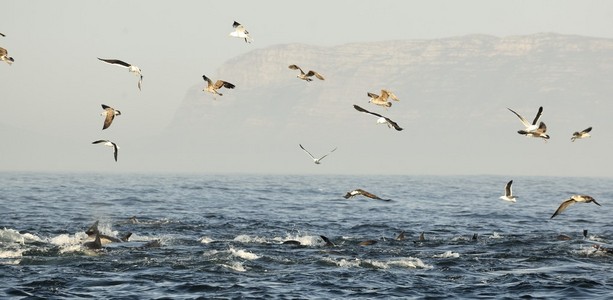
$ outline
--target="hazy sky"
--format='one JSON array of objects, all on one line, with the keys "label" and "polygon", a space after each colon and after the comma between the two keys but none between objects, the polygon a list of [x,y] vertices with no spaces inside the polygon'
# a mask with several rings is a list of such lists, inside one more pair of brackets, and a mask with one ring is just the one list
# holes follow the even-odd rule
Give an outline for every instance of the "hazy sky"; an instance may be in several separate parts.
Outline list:
[{"label": "hazy sky", "polygon": [[[202,73],[215,77],[216,70],[224,61],[253,50],[278,44],[299,43],[320,46],[338,45],[346,43],[401,39],[429,39],[471,34],[487,34],[499,36],[518,35],[546,32],[613,38],[613,1],[454,1],[173,1],[20,1],[3,1],[0,20],[0,31],[7,37],[0,37],[0,43],[16,61],[13,65],[0,64],[0,97],[4,110],[1,125],[51,137],[77,137],[87,140],[109,138],[110,134],[92,133],[91,127],[98,130],[102,123],[100,103],[119,107],[125,112],[122,116],[123,134],[135,136],[153,136],[168,125],[189,88],[202,82]],[[120,59],[141,67],[144,77],[142,93],[136,87],[137,78],[124,69],[104,64],[95,57]],[[245,25],[255,40],[251,45],[227,36],[234,20]],[[0,164],[0,170],[15,169]]]}]

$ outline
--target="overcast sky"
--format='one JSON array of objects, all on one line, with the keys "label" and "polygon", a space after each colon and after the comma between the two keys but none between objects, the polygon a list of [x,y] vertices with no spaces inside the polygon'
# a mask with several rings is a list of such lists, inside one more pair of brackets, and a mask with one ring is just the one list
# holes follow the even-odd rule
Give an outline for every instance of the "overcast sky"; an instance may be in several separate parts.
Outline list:
[{"label": "overcast sky", "polygon": [[[454,1],[214,1],[20,1],[3,1],[0,19],[0,31],[7,37],[0,37],[0,43],[16,61],[13,65],[0,64],[0,100],[4,109],[1,125],[51,137],[89,135],[88,129],[101,127],[100,103],[119,106],[130,114],[122,116],[125,133],[140,136],[154,135],[168,125],[189,88],[202,83],[201,74],[215,75],[216,70],[224,61],[253,50],[278,44],[295,43],[324,46],[385,40],[430,39],[472,34],[488,34],[498,36],[519,35],[547,32],[613,38],[613,1]],[[143,90],[139,92],[136,86],[137,79],[124,69],[103,64],[95,57],[116,58],[140,66],[144,74]],[[234,19],[246,26],[255,40],[252,44],[228,37]],[[4,166],[0,164],[0,170],[13,169]],[[97,134],[92,140],[104,137]]]}]

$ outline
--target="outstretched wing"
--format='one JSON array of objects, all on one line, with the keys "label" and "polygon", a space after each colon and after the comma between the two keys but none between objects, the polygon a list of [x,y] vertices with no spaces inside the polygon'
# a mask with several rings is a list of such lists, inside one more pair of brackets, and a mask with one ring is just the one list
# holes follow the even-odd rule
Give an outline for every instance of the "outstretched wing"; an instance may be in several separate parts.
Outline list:
[{"label": "outstretched wing", "polygon": [[369,92],[367,92],[367,95],[371,98],[375,98],[375,99],[379,97],[379,95]]},{"label": "outstretched wing", "polygon": [[107,59],[97,58],[100,60],[110,64],[122,66],[127,68],[131,66],[131,65],[123,61],[115,59]]},{"label": "outstretched wing", "polygon": [[227,89],[232,89],[236,86],[231,83],[221,80],[217,80],[214,86],[214,89],[218,89],[222,87],[229,88]]},{"label": "outstretched wing", "polygon": [[234,28],[238,28],[236,27],[243,26],[241,24],[235,21],[234,20],[233,27]]},{"label": "outstretched wing", "polygon": [[507,197],[512,195],[512,186],[513,180],[509,181],[506,185],[505,190],[505,194]]},{"label": "outstretched wing", "polygon": [[387,100],[388,97],[391,97],[393,100],[398,101],[400,101],[399,100],[396,95],[392,92],[388,90],[382,89],[381,92],[382,96],[381,97],[385,100]]},{"label": "outstretched wing", "polygon": [[315,160],[315,157],[307,150],[300,144],[299,143],[300,148],[304,151],[314,160]]},{"label": "outstretched wing", "polygon": [[377,116],[377,117],[381,117],[386,118],[384,117],[383,116],[373,112],[367,111],[369,110],[364,109],[357,105],[353,105],[354,108],[359,111],[362,112]]},{"label": "outstretched wing", "polygon": [[533,121],[532,125],[536,125],[538,122],[541,116],[543,111],[543,107],[541,106],[538,111],[536,115],[534,120]]},{"label": "outstretched wing", "polygon": [[294,70],[300,70],[301,74],[304,74],[303,70],[301,68],[294,64],[290,65],[289,64],[288,68]]},{"label": "outstretched wing", "polygon": [[91,143],[94,144],[105,143],[109,141],[107,140],[98,140]]},{"label": "outstretched wing", "polygon": [[569,200],[564,201],[558,208],[551,217],[552,218],[553,218],[564,211],[570,206],[576,202],[576,201],[572,199],[567,199]]},{"label": "outstretched wing", "polygon": [[584,130],[580,132],[583,134],[584,133],[589,133],[592,129],[592,127],[589,127]]},{"label": "outstretched wing", "polygon": [[327,156],[336,150],[338,148],[333,148],[335,149],[332,149],[329,153],[324,155],[318,159],[320,161]]},{"label": "outstretched wing", "polygon": [[208,84],[210,86],[213,84],[211,79],[210,79],[205,75],[202,76],[203,78]]},{"label": "outstretched wing", "polygon": [[397,123],[386,117],[384,117],[385,119],[388,123],[389,124],[395,129],[398,131],[402,131],[404,129],[400,127]]},{"label": "outstretched wing", "polygon": [[513,113],[519,118],[522,123],[526,128],[530,126],[531,124],[524,118],[516,112],[513,110],[509,108],[506,108],[509,110]]},{"label": "outstretched wing", "polygon": [[357,189],[357,192],[358,190],[360,194],[364,196],[372,199],[383,200],[383,199],[377,196],[362,189]]},{"label": "outstretched wing", "polygon": [[321,80],[325,80],[323,76],[317,72],[312,70],[309,70],[309,72],[307,72],[305,76],[310,77],[310,76],[314,76]]},{"label": "outstretched wing", "polygon": [[103,105],[103,108],[105,108],[106,116],[105,115],[105,120],[103,126],[103,130],[108,128],[111,124],[114,119],[115,115],[114,110],[111,108],[105,105]]}]

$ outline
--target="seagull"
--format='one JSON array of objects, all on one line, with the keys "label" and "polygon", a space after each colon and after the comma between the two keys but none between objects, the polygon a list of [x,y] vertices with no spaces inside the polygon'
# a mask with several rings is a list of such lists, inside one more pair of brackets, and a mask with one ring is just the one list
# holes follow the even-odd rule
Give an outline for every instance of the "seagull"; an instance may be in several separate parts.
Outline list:
[{"label": "seagull", "polygon": [[387,201],[391,201],[391,199],[383,199],[373,194],[361,189],[356,189],[349,192],[348,191],[344,197],[346,199],[348,199],[354,196],[360,195],[373,199]]},{"label": "seagull", "polygon": [[117,160],[118,150],[119,148],[115,143],[108,140],[99,140],[92,142],[92,144],[96,144],[103,143],[103,145],[111,147],[113,147],[114,151],[114,158],[116,162]]},{"label": "seagull", "polygon": [[531,131],[523,130],[519,130],[518,133],[525,136],[530,137],[539,138],[543,138],[545,141],[551,137],[547,133],[546,135],[547,128],[544,122],[540,122],[539,127],[535,130]]},{"label": "seagull", "polygon": [[539,120],[542,114],[543,108],[544,107],[540,106],[538,111],[535,117],[535,118],[531,124],[523,117],[513,110],[509,108],[507,108],[507,109],[515,114],[520,120],[525,127],[525,129],[524,130],[529,132],[537,130],[540,126],[536,124],[539,124]]},{"label": "seagull", "polygon": [[213,84],[212,80],[207,77],[203,74],[203,78],[207,83],[207,85],[203,90],[211,93],[215,95],[223,96],[223,94],[219,93],[217,90],[223,87],[230,89],[234,89],[235,85],[231,83],[222,80],[218,80]]},{"label": "seagull", "polygon": [[14,62],[14,60],[13,58],[8,56],[8,51],[5,49],[1,47],[0,48],[0,60],[5,62],[10,65]]},{"label": "seagull", "polygon": [[367,92],[367,94],[370,98],[369,103],[372,103],[377,105],[386,107],[387,108],[392,106],[392,103],[388,101],[388,97],[396,101],[400,101],[399,100],[395,94],[389,90],[381,89],[381,94],[380,96],[376,94],[369,92]]},{"label": "seagull", "polygon": [[506,184],[505,191],[505,195],[504,195],[499,198],[506,201],[515,202],[516,202],[516,196],[512,195],[512,187],[513,179]]},{"label": "seagull", "polygon": [[296,70],[300,70],[300,74],[296,77],[303,80],[304,80],[308,82],[312,81],[311,76],[314,76],[321,80],[325,80],[323,76],[315,71],[311,70],[310,70],[305,74],[301,68],[294,64],[290,65],[289,64],[289,69]]},{"label": "seagull", "polygon": [[551,217],[552,218],[553,218],[564,211],[571,205],[577,203],[588,203],[592,202],[599,206],[601,206],[593,197],[586,195],[573,195],[569,199],[564,201],[558,208]]},{"label": "seagull", "polygon": [[392,127],[398,131],[402,131],[403,129],[396,123],[390,119],[379,114],[373,112],[367,111],[369,110],[364,109],[357,105],[353,105],[354,108],[358,111],[374,115],[380,118],[377,121],[378,124],[387,124],[389,128],[393,128]]},{"label": "seagull", "polygon": [[128,68],[128,71],[134,73],[135,75],[140,77],[138,83],[138,87],[140,91],[141,89],[142,80],[143,78],[142,73],[140,68],[134,65],[129,64],[123,61],[115,59],[107,59],[97,58],[100,60],[110,64]]},{"label": "seagull", "polygon": [[313,160],[315,164],[320,164],[322,159],[329,155],[329,154],[333,152],[337,149],[336,147],[333,149],[327,154],[319,158],[316,158],[309,152],[300,144],[299,143],[300,148],[306,152]]},{"label": "seagull", "polygon": [[589,127],[579,132],[574,132],[572,137],[571,138],[571,142],[573,142],[577,139],[581,139],[590,137],[592,136],[588,133],[592,130],[592,127]]},{"label": "seagull", "polygon": [[246,43],[251,43],[253,40],[250,36],[248,31],[246,30],[244,26],[239,23],[235,21],[234,20],[233,27],[236,30],[232,32],[229,35],[233,37],[242,38],[244,39]]},{"label": "seagull", "polygon": [[120,111],[113,108],[104,104],[101,105],[104,110],[100,115],[105,116],[105,120],[103,126],[103,130],[108,128],[111,124],[115,116],[121,115]]}]

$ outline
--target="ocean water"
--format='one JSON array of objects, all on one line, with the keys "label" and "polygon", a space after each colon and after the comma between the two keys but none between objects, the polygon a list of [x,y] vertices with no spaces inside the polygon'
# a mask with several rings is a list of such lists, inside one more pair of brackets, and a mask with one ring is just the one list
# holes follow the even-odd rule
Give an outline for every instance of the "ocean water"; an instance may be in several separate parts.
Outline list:
[{"label": "ocean water", "polygon": [[[613,255],[595,249],[593,245],[613,247],[612,209],[613,203],[613,180],[606,178],[459,176],[326,176],[82,174],[46,173],[0,173],[0,298],[45,299],[104,298],[115,299],[263,299],[514,298],[610,299],[613,294]],[[98,219],[101,233],[118,237],[128,232],[133,233],[128,242],[107,244],[101,250],[91,250],[82,245],[89,240],[84,231]],[[590,194],[602,205],[576,204],[554,219],[549,218],[561,202],[573,194]],[[387,202],[363,198],[343,199],[343,194],[357,187],[391,200]],[[509,179],[514,179],[514,193],[519,197],[516,204],[498,199]],[[327,247],[320,235],[328,237],[335,245]],[[375,244],[363,246],[359,243],[373,239]],[[403,230],[406,240],[394,239]],[[417,240],[422,231],[426,240]],[[291,240],[301,244],[283,244]],[[160,243],[150,247],[152,240]]]}]

